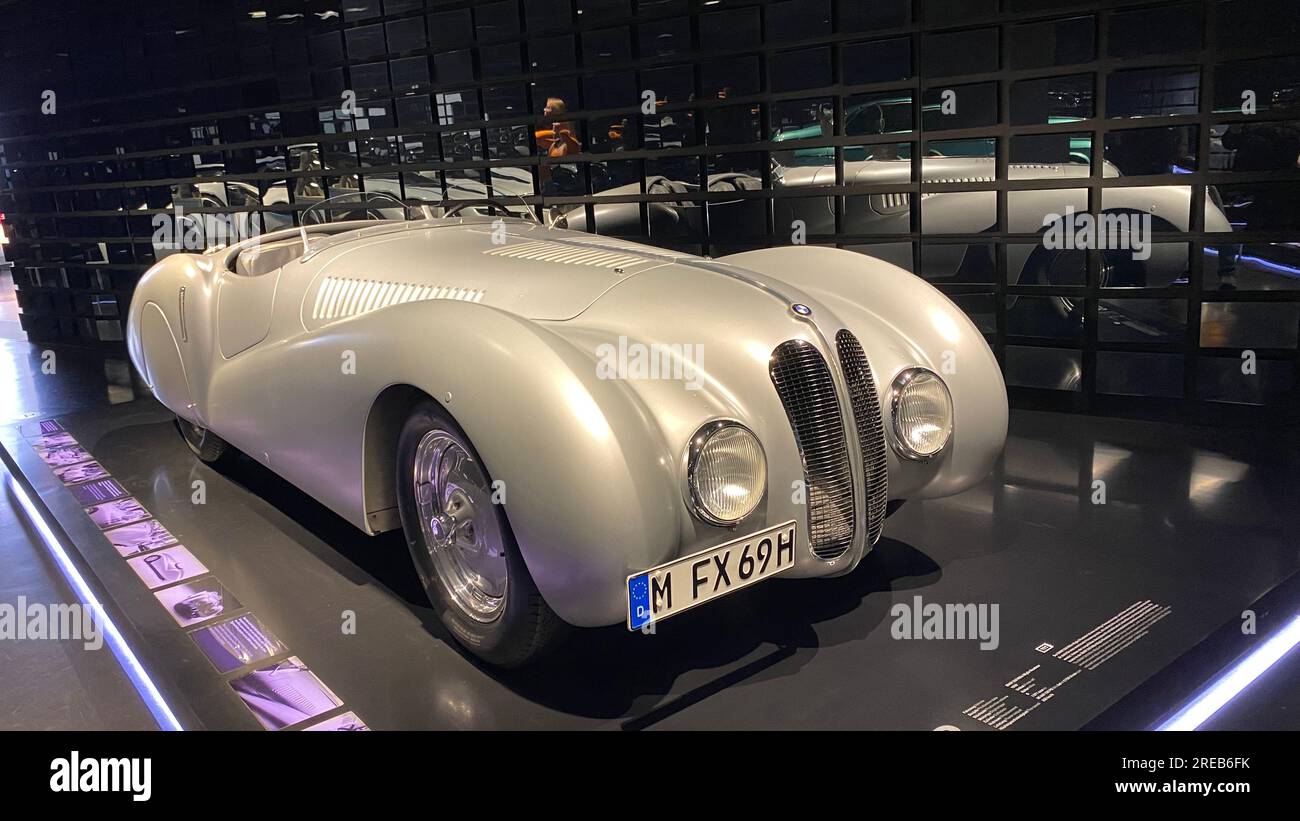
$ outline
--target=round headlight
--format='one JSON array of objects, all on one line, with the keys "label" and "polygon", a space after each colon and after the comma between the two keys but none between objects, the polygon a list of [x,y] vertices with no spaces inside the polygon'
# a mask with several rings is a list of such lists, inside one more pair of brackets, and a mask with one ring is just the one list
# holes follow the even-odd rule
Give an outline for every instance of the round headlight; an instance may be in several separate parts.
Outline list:
[{"label": "round headlight", "polygon": [[719,421],[706,425],[696,432],[689,445],[687,461],[687,480],[690,500],[697,515],[713,524],[732,525],[742,520],[756,508],[765,493],[766,481],[766,465],[764,452],[756,436],[737,422]]},{"label": "round headlight", "polygon": [[896,450],[907,458],[917,460],[929,459],[939,453],[949,441],[953,426],[953,412],[950,394],[943,380],[934,372],[921,368],[911,368],[900,373],[892,385],[892,421]]}]

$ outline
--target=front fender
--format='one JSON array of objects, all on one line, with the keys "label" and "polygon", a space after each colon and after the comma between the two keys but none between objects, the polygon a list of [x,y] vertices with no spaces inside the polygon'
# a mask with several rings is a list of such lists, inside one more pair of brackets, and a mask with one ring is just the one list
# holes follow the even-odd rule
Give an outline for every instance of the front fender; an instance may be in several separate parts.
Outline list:
[{"label": "front fender", "polygon": [[[256,430],[229,430],[228,439],[252,452],[268,451],[268,462],[280,473],[357,524],[364,526],[364,429],[376,398],[391,385],[411,385],[439,401],[468,435],[493,480],[504,482],[505,508],[523,556],[542,595],[562,619],[578,626],[606,625],[621,619],[625,607],[621,580],[631,571],[663,562],[677,545],[676,491],[664,466],[672,460],[639,402],[619,380],[598,380],[593,360],[541,324],[480,304],[449,299],[401,304],[330,324],[277,345],[261,346],[227,363],[218,391],[223,405],[257,400],[247,394],[275,383],[276,407]],[[355,353],[355,372],[340,375],[340,355]]]},{"label": "front fender", "polygon": [[941,375],[950,390],[954,407],[954,430],[949,445],[935,458],[924,463],[904,459],[891,447],[889,454],[889,494],[894,499],[938,497],[963,491],[988,476],[1002,450],[1007,432],[1008,410],[1006,390],[999,364],[978,329],[951,300],[919,277],[889,263],[846,250],[815,246],[792,246],[741,253],[720,260],[781,280],[823,301],[860,340],[871,366],[886,423],[886,436],[893,439],[890,423],[890,384],[903,369],[921,365]]}]

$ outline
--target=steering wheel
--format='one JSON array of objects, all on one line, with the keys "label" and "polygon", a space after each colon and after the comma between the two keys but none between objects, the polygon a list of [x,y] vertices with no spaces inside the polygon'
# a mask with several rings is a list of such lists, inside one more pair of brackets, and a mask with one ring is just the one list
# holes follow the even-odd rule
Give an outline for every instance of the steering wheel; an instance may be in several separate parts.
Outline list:
[{"label": "steering wheel", "polygon": [[443,209],[443,218],[454,217],[467,208],[475,208],[487,205],[496,207],[507,215],[511,215],[511,208],[517,209],[523,205],[530,219],[539,225],[541,222],[532,209],[522,202],[516,203],[511,203],[501,199],[492,197],[480,197],[480,198],[460,200],[443,200],[438,206]]}]

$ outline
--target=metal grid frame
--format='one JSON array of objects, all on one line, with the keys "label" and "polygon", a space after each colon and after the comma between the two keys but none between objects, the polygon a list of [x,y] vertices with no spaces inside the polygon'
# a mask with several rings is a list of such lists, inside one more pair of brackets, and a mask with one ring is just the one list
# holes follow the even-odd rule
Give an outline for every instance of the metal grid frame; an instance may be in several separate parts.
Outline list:
[{"label": "metal grid frame", "polygon": [[[1300,109],[1252,116],[1213,113],[1215,67],[1228,60],[1300,54],[1300,41],[1262,50],[1256,43],[1222,43],[1215,28],[1217,0],[1105,0],[1036,4],[1045,8],[1016,10],[1025,0],[985,3],[998,10],[968,12],[958,20],[939,16],[934,0],[913,0],[906,23],[870,31],[840,32],[842,0],[829,1],[830,35],[701,52],[700,15],[754,6],[764,32],[773,0],[742,0],[706,6],[703,0],[629,2],[633,17],[612,19],[580,15],[585,0],[572,0],[568,24],[546,29],[546,34],[577,34],[628,25],[631,60],[589,67],[575,37],[573,70],[529,72],[525,53],[536,33],[527,31],[526,0],[518,0],[519,33],[475,42],[473,83],[431,83],[423,95],[474,90],[483,113],[482,91],[497,84],[524,87],[573,77],[579,94],[573,120],[636,113],[638,100],[616,109],[584,110],[582,79],[606,73],[693,64],[696,93],[702,88],[701,59],[758,56],[760,92],[722,100],[699,98],[663,106],[663,113],[694,111],[695,145],[580,154],[565,159],[566,164],[693,157],[704,180],[711,155],[773,152],[771,141],[716,146],[703,133],[710,110],[749,103],[761,108],[759,136],[771,134],[771,103],[828,97],[835,105],[836,135],[810,141],[835,151],[836,185],[816,188],[817,194],[836,198],[836,235],[812,237],[809,241],[847,245],[909,243],[916,272],[925,246],[977,241],[993,243],[997,269],[992,284],[944,284],[940,288],[953,296],[992,293],[996,309],[990,342],[1004,363],[1008,344],[1079,350],[1083,384],[1077,393],[1013,387],[1013,399],[1021,405],[1109,413],[1183,417],[1219,422],[1265,418],[1294,421],[1297,411],[1296,388],[1281,404],[1249,406],[1199,400],[1197,359],[1240,356],[1240,349],[1200,347],[1201,306],[1205,301],[1300,303],[1300,291],[1204,292],[1204,246],[1222,243],[1229,235],[1204,233],[1203,212],[1207,185],[1275,181],[1277,172],[1217,172],[1209,169],[1210,125],[1298,118]],[[55,233],[35,238],[19,235],[8,248],[20,267],[42,263],[42,247],[84,243],[140,244],[126,222],[126,234],[61,234],[58,220],[122,218],[121,210],[57,206],[104,190],[167,186],[195,182],[197,176],[99,180],[92,178],[101,165],[198,154],[192,145],[72,155],[79,141],[110,140],[124,129],[219,128],[223,122],[269,111],[312,113],[337,107],[337,96],[317,96],[175,116],[150,117],[147,103],[273,82],[276,73],[243,74],[63,104],[71,116],[41,120],[32,113],[37,104],[17,105],[18,83],[0,82],[0,209],[11,212],[10,228],[54,220]],[[1098,251],[1090,252],[1086,286],[1057,288],[1006,284],[1006,242],[1037,240],[1036,236],[1006,232],[1009,191],[1086,187],[1094,216],[1105,188],[1170,184],[1192,186],[1192,231],[1154,235],[1153,239],[1188,242],[1188,285],[1156,289],[1102,289]],[[845,147],[900,142],[922,147],[932,138],[997,140],[994,183],[926,183],[914,160],[910,185],[844,185],[843,162]],[[1191,173],[1103,179],[1101,158],[1108,132],[1186,124],[1199,128],[1198,165]],[[1200,72],[1198,113],[1108,120],[1106,78],[1113,70],[1195,64]],[[1110,17],[1136,9],[1180,5],[1200,7],[1201,46],[1193,51],[1121,58],[1107,56]],[[1017,80],[1086,73],[1094,78],[1093,118],[1054,125],[1010,125],[1011,87]],[[1186,299],[1187,307],[1184,337],[1173,344],[1099,341],[1097,305],[1104,298]],[[1013,25],[1092,15],[1095,47],[1092,61],[1030,69],[1010,69]],[[1182,398],[1108,396],[1097,391],[1097,355],[1113,351],[1175,354],[1184,362]],[[1010,139],[1025,134],[1090,133],[1093,161],[1090,176],[1070,180],[1009,180]],[[1056,338],[1016,337],[1007,332],[1007,297],[1061,294],[1082,297],[1085,307],[1084,334],[1077,344]],[[929,88],[997,82],[999,109],[995,126],[923,132],[921,98]],[[998,69],[986,73],[928,78],[921,72],[927,35],[995,27],[999,41]],[[524,94],[528,110],[515,117],[237,141],[206,149],[227,152],[285,147],[295,142],[399,138],[416,133],[436,138],[445,133],[537,124],[532,94]],[[997,229],[976,235],[921,233],[921,194],[981,190],[997,192]],[[913,67],[907,80],[845,85],[841,72],[845,44],[908,37]],[[913,131],[907,134],[845,135],[844,100],[855,94],[896,91],[912,94]],[[912,195],[910,231],[898,234],[844,235],[844,196],[905,191]],[[223,180],[256,182],[305,176],[374,175],[549,165],[535,150],[526,158],[401,163],[314,171],[228,174]],[[121,306],[147,262],[83,264],[54,260],[48,266],[62,273],[53,298],[71,302],[82,292],[116,292]],[[831,85],[772,92],[772,55],[817,47],[830,49]],[[639,54],[638,25],[687,15],[691,42],[687,51],[659,57]],[[352,21],[342,14],[313,28],[318,33],[350,30],[460,9],[482,9],[482,2],[430,0],[418,7]],[[698,192],[690,201],[708,204],[739,198],[766,201],[767,235],[749,238],[754,244],[782,242],[773,220],[774,191],[764,162],[763,189],[736,193]],[[477,46],[513,42],[521,47],[521,73],[503,78],[482,77]],[[1288,348],[1256,350],[1260,359],[1290,366],[1293,385],[1300,380],[1300,351]],[[142,115],[122,121],[67,127],[68,120],[138,106]],[[1300,240],[1300,225],[1293,230],[1233,233],[1233,243]],[[532,197],[538,207],[594,204],[589,180],[582,195]],[[699,250],[705,253],[738,240],[714,241],[706,208]],[[681,196],[643,192],[599,201],[666,202]],[[35,52],[0,36],[6,59],[33,59]],[[347,75],[363,59],[345,59],[310,68]],[[20,291],[44,291],[48,283],[18,274]],[[52,210],[23,210],[40,194],[57,203]],[[234,16],[254,6],[278,9],[302,4],[245,3],[233,6]],[[50,13],[74,17],[79,5],[70,0]],[[425,47],[400,54],[432,58],[445,50]],[[28,185],[26,179],[52,175],[57,184]],[[317,2],[306,8],[340,8],[338,2]],[[147,208],[135,215],[169,213],[168,208]],[[642,231],[650,233],[642,205]],[[220,44],[207,56],[221,58]],[[211,209],[216,213],[255,209]]]}]

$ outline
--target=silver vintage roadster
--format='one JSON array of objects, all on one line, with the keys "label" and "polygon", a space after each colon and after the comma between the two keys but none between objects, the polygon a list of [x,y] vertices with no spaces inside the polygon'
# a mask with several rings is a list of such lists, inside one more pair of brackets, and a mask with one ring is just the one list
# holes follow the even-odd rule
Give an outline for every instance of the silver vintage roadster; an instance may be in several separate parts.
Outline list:
[{"label": "silver vintage roadster", "polygon": [[437,218],[340,221],[281,231],[201,254],[174,253],[143,275],[130,308],[128,342],[132,360],[200,460],[213,461],[238,448],[369,534],[402,527],[421,579],[446,626],[469,651],[501,667],[526,663],[553,645],[565,625],[652,627],[655,623],[772,576],[825,577],[849,573],[877,541],[887,514],[905,500],[954,494],[985,477],[1004,445],[1008,405],[999,366],[979,331],[952,302],[915,275],[871,257],[826,247],[782,247],[711,260],[542,224],[535,219],[486,217],[454,205]]}]

